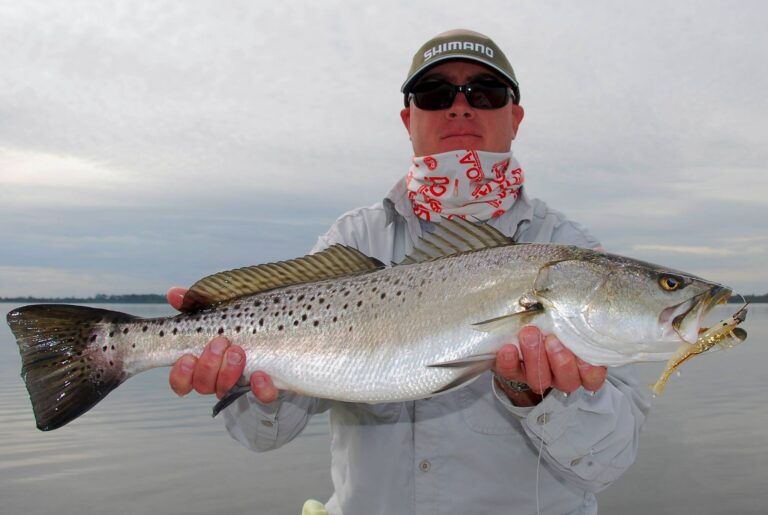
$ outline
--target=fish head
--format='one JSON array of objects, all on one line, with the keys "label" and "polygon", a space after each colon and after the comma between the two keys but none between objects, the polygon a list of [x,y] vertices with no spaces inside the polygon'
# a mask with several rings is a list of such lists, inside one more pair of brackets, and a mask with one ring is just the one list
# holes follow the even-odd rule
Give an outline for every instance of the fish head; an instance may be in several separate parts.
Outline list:
[{"label": "fish head", "polygon": [[534,294],[549,312],[556,331],[561,337],[574,339],[577,347],[582,346],[582,352],[574,351],[583,359],[595,364],[615,364],[637,361],[665,360],[683,343],[695,343],[705,315],[717,304],[726,301],[731,294],[731,289],[690,274],[627,258],[598,252],[583,251],[574,258],[549,263],[541,268],[534,286]]}]

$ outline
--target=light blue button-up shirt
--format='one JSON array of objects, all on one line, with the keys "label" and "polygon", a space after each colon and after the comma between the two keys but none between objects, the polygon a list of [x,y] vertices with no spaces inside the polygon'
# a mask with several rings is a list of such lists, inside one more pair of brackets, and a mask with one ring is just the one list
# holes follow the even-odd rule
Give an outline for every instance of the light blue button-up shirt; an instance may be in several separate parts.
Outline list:
[{"label": "light blue button-up shirt", "polygon": [[[326,505],[330,514],[434,515],[457,514],[537,514],[559,514],[597,514],[597,504],[594,493],[606,487],[626,470],[635,459],[640,430],[649,408],[649,394],[637,381],[632,367],[611,368],[603,388],[593,396],[581,389],[568,396],[554,390],[536,407],[516,408],[496,386],[489,371],[466,387],[439,396],[411,402],[370,405],[338,402],[282,392],[276,402],[262,405],[249,393],[224,411],[227,429],[234,438],[255,451],[265,451],[282,446],[299,434],[313,414],[330,410],[333,495]],[[382,203],[345,213],[317,243],[314,252],[336,243],[348,244],[385,263],[398,262],[412,249],[426,223],[414,217],[404,184],[401,180]],[[587,231],[536,199],[529,200],[524,191],[507,213],[491,220],[491,225],[520,242],[561,243],[594,248],[600,245]]]}]

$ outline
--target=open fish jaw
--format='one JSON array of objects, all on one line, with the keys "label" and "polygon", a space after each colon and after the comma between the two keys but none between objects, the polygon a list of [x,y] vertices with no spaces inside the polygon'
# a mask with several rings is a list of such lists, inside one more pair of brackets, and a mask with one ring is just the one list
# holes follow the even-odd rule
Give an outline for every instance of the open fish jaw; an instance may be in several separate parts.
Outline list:
[{"label": "open fish jaw", "polygon": [[715,284],[712,288],[681,303],[663,310],[659,318],[659,322],[662,328],[664,337],[674,339],[675,335],[679,338],[682,343],[695,343],[697,339],[705,316],[718,304],[728,299],[732,295],[732,290]]}]

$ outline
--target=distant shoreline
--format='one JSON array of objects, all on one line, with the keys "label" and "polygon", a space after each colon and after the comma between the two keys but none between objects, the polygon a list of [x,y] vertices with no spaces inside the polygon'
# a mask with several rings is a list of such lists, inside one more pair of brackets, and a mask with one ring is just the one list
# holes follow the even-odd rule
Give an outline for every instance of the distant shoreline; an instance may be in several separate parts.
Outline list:
[{"label": "distant shoreline", "polygon": [[[73,303],[138,304],[163,304],[167,303],[165,295],[155,294],[137,294],[115,295],[98,294],[93,297],[34,297],[30,296],[22,297],[0,297],[0,302],[9,303]],[[768,294],[762,295],[745,295],[743,300],[740,296],[733,295],[728,301],[729,304],[738,304],[745,301],[749,303],[768,303]]]},{"label": "distant shoreline", "polygon": [[114,304],[118,303],[123,304],[150,304],[167,303],[165,295],[155,294],[137,294],[115,295],[98,294],[92,297],[34,297],[30,296],[18,297],[0,297],[0,302],[13,303],[97,303]]}]

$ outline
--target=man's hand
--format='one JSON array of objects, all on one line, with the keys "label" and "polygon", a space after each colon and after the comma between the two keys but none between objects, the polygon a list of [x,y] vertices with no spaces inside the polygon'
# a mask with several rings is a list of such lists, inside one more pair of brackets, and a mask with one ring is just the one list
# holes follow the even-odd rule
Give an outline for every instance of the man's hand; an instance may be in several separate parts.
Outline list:
[{"label": "man's hand", "polygon": [[[240,347],[232,344],[224,337],[216,337],[209,342],[199,358],[190,354],[184,355],[172,367],[169,378],[170,387],[177,395],[182,396],[194,390],[201,394],[215,394],[220,399],[234,386],[243,374],[246,358],[244,350]],[[266,403],[274,401],[279,393],[266,373],[257,371],[250,376],[251,391],[259,401]],[[177,310],[181,307],[183,298],[187,290],[182,288],[171,288],[167,294],[168,303]]]},{"label": "man's hand", "polygon": [[603,386],[607,372],[606,367],[590,365],[577,357],[560,343],[554,335],[544,336],[535,326],[525,326],[518,334],[519,347],[522,354],[522,361],[520,360],[518,349],[515,345],[509,344],[502,347],[496,355],[495,373],[509,380],[527,384],[531,388],[531,392],[516,392],[500,384],[515,405],[528,406],[537,404],[548,389],[554,387],[563,392],[570,393],[582,386],[588,391],[597,391]]}]

